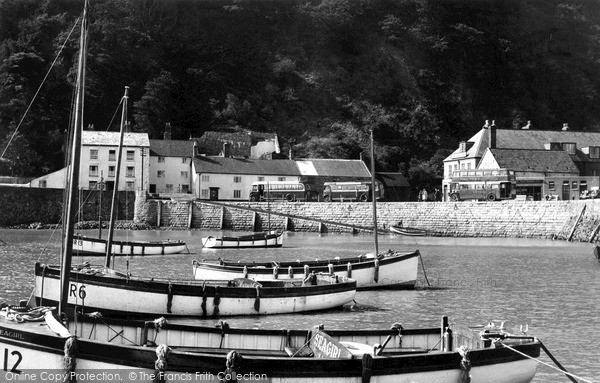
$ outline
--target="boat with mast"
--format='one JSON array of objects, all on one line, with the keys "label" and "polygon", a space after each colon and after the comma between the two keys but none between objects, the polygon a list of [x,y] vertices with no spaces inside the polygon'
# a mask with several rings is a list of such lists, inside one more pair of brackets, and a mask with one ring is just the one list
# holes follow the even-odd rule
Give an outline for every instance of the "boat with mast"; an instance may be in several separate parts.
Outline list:
[{"label": "boat with mast", "polygon": [[266,185],[267,216],[268,224],[268,230],[264,232],[260,232],[239,236],[227,236],[217,237],[211,236],[201,238],[202,248],[213,249],[267,248],[283,247],[283,232],[277,230],[271,231],[270,210],[270,192],[269,183],[267,180]]},{"label": "boat with mast", "polygon": [[[192,342],[192,333],[203,334],[197,327],[178,325],[168,329],[187,336],[162,338],[158,336],[164,320],[154,321],[155,342],[147,337],[143,344],[127,331],[140,331],[139,321],[104,319],[96,313],[93,317],[96,323],[72,321],[69,327],[53,314],[55,307],[39,306],[31,310],[23,304],[15,307],[3,305],[0,317],[0,345],[4,350],[4,372],[6,380],[31,380],[32,374],[55,373],[63,382],[84,383],[102,380],[119,380],[133,382],[166,381],[168,376],[202,376],[203,380],[211,382],[233,381],[240,376],[252,381],[291,382],[358,382],[431,381],[453,383],[460,381],[506,383],[531,381],[535,374],[536,358],[540,352],[541,342],[530,336],[517,336],[502,332],[491,332],[478,336],[479,342],[470,343],[470,348],[456,346],[453,340],[457,338],[447,320],[443,320],[441,328],[409,330],[405,334],[401,325],[395,325],[389,330],[348,331],[329,334],[318,329],[307,332],[302,343],[291,344],[293,332],[281,332],[279,341],[289,346],[277,351],[270,347],[250,347],[228,344],[228,348],[220,347],[201,347]],[[60,288],[57,313],[66,313],[70,296],[74,295],[83,303],[87,301],[86,292],[73,277],[80,278],[71,261],[75,219],[80,137],[82,118],[88,21],[86,0],[81,20],[80,52],[79,56],[75,120],[71,149],[65,224],[60,281],[53,289]],[[363,347],[353,335],[383,340],[381,344]],[[76,329],[85,324],[89,326],[79,337]],[[225,335],[232,331],[222,326],[218,331]],[[148,323],[144,321],[145,335],[150,331]],[[250,330],[243,330],[240,334],[256,335]],[[115,337],[113,331],[119,326],[123,326]],[[39,319],[46,321],[44,326],[40,326]],[[268,341],[262,336],[258,341]],[[440,343],[445,348],[436,349]]]},{"label": "boat with mast", "polygon": [[185,252],[189,253],[186,243],[180,240],[150,241],[114,240],[114,235],[121,165],[123,152],[125,130],[129,123],[127,118],[128,92],[129,88],[125,87],[124,95],[121,100],[123,105],[118,143],[118,147],[117,162],[115,170],[115,179],[112,197],[108,236],[105,240],[101,236],[102,231],[101,212],[99,215],[99,227],[98,238],[91,237],[79,234],[75,234],[73,238],[73,250],[76,255],[83,256],[106,256],[106,257],[127,255],[134,256],[157,255],[176,254]]},{"label": "boat with mast", "polygon": [[[257,281],[274,280],[283,280],[297,278],[299,274],[306,278],[312,272],[335,275],[354,279],[357,283],[357,289],[413,289],[417,281],[420,254],[418,250],[410,252],[402,252],[391,250],[380,253],[378,243],[377,206],[376,198],[372,195],[368,197],[372,200],[374,252],[370,254],[352,257],[332,257],[323,259],[311,260],[260,262],[243,262],[219,259],[215,260],[194,260],[192,266],[195,279],[218,279],[249,278]],[[370,133],[371,143],[371,191],[375,190],[375,167],[373,134],[372,129]]]}]

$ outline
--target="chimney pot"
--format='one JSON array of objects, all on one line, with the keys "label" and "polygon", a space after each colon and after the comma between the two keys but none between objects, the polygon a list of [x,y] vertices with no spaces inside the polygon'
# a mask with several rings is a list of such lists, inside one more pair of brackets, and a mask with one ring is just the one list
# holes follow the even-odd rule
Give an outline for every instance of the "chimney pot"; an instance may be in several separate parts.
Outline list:
[{"label": "chimney pot", "polygon": [[563,123],[562,131],[565,131],[569,129],[568,124],[569,123]]}]

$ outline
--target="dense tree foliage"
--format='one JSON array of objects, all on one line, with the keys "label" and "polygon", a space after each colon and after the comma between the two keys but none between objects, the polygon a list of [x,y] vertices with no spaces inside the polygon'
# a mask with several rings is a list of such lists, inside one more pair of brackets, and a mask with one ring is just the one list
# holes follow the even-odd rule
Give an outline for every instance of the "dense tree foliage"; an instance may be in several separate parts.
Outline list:
[{"label": "dense tree foliage", "polygon": [[[600,131],[600,2],[593,0],[356,0],[271,1],[205,0],[96,0],[92,2],[85,122],[100,130],[109,129],[125,85],[129,87],[133,130],[148,132],[151,138],[161,138],[166,122],[173,126],[173,138],[186,139],[209,130],[232,130],[242,128],[274,132],[299,156],[355,158],[369,150],[369,131],[375,131],[378,170],[404,172],[416,186],[425,186],[441,176],[440,162],[459,141],[469,138],[487,118],[506,128],[518,128],[531,119],[534,129],[557,129],[566,121],[573,129]],[[0,142],[6,145],[18,126],[18,150],[6,150],[3,172],[18,175],[34,175],[61,168],[64,133],[69,123],[81,0],[0,0]],[[24,120],[20,121],[46,75],[46,80]]]}]

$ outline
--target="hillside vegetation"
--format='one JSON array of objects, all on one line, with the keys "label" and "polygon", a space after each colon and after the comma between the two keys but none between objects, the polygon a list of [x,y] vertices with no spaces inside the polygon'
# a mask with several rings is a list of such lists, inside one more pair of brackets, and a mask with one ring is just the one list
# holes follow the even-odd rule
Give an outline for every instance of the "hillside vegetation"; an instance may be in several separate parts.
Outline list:
[{"label": "hillside vegetation", "polygon": [[[531,120],[534,129],[559,129],[565,121],[575,130],[600,131],[600,3],[596,0],[325,0],[321,1],[181,0],[92,0],[84,123],[98,130],[116,130],[119,119],[115,114],[125,85],[130,87],[130,112],[133,131],[148,132],[151,138],[161,138],[165,124],[170,123],[176,140],[200,136],[204,131],[248,129],[278,133],[285,151],[291,148],[298,157],[357,158],[362,151],[368,154],[369,131],[374,128],[378,171],[401,171],[417,186],[425,186],[441,175],[441,160],[462,141],[481,128],[485,119],[495,120],[498,127],[519,128]],[[78,36],[76,21],[82,10],[83,0],[0,0],[0,136],[3,152],[12,136],[13,140],[3,156],[14,161],[0,163],[3,175],[39,175],[62,167],[65,132],[69,124]],[[64,48],[17,133],[12,135],[63,43]]]}]

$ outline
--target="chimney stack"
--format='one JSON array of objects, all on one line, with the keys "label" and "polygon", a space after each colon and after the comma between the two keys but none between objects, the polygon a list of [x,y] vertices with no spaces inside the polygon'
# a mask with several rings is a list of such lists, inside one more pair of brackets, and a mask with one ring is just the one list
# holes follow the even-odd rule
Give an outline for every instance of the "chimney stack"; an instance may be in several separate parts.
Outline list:
[{"label": "chimney stack", "polygon": [[163,139],[166,140],[171,140],[171,125],[170,123],[166,123],[165,126],[164,136]]},{"label": "chimney stack", "polygon": [[291,160],[293,160],[293,151],[290,147],[288,154],[288,158]]},{"label": "chimney stack", "polygon": [[493,121],[488,131],[489,133],[489,148],[491,149],[495,149],[496,147],[496,135],[497,131],[495,123],[495,121]]}]

